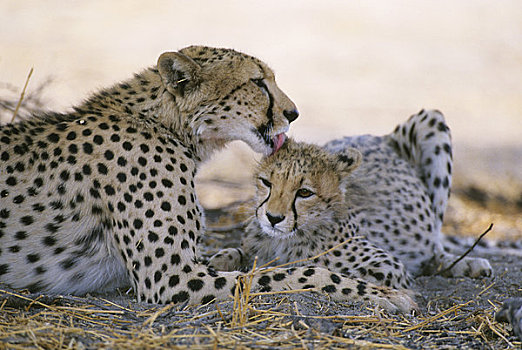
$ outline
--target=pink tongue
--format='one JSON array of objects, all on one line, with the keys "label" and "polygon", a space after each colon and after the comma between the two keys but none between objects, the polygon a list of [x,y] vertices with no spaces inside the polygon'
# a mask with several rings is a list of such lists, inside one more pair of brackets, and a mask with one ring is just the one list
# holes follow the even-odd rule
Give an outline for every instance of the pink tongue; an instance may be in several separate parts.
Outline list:
[{"label": "pink tongue", "polygon": [[274,146],[274,148],[271,154],[271,155],[275,153],[281,148],[285,141],[286,141],[287,137],[284,133],[282,133],[273,137],[272,139]]}]

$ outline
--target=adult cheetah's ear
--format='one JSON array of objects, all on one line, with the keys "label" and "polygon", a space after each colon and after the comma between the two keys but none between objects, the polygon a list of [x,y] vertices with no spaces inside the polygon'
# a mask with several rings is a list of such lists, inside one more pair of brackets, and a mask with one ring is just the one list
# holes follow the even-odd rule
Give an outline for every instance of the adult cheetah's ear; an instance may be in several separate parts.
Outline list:
[{"label": "adult cheetah's ear", "polygon": [[362,158],[362,154],[357,149],[353,148],[348,148],[335,154],[336,159],[337,163],[336,162],[337,170],[341,173],[347,174],[351,172],[358,167],[361,162]]},{"label": "adult cheetah's ear", "polygon": [[165,52],[159,56],[157,65],[162,81],[168,91],[175,96],[183,97],[186,93],[196,89],[200,82],[200,78],[199,74],[201,67],[193,60],[189,57],[179,52]]}]

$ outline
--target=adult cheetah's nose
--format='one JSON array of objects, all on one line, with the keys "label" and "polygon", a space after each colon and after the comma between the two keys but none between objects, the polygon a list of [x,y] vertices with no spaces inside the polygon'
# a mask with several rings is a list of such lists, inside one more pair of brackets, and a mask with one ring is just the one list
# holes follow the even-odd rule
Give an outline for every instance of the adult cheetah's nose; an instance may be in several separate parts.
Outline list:
[{"label": "adult cheetah's nose", "polygon": [[298,113],[297,109],[292,109],[294,110],[285,110],[283,111],[283,115],[287,118],[290,123],[294,121],[299,115],[299,111]]},{"label": "adult cheetah's nose", "polygon": [[268,219],[272,226],[273,227],[275,227],[276,224],[284,220],[285,217],[283,216],[274,216],[267,212],[266,215]]}]

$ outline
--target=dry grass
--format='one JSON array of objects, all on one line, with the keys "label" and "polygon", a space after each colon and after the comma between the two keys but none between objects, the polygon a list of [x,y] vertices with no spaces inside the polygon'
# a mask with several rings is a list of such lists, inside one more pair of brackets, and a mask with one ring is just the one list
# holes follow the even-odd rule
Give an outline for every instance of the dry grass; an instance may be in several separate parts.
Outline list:
[{"label": "dry grass", "polygon": [[33,73],[34,69],[32,68],[31,68],[28,75],[25,83],[23,88],[19,99],[14,111],[13,115],[11,119],[11,122],[14,122],[16,118],[21,105],[24,99],[27,87],[30,79]]},{"label": "dry grass", "polygon": [[[4,289],[0,291],[0,346],[16,349],[30,347],[50,349],[81,348],[147,348],[212,349],[274,348],[291,349],[325,348],[332,349],[349,347],[394,349],[417,348],[436,348],[443,346],[507,348],[519,345],[510,334],[509,327],[495,322],[492,316],[498,303],[492,301],[484,307],[476,308],[472,307],[477,301],[471,300],[436,311],[428,311],[426,315],[416,317],[392,315],[361,305],[345,305],[328,301],[324,296],[309,294],[248,296],[249,291],[238,288],[233,301],[210,305],[179,308],[170,305],[162,306],[133,303],[130,298],[118,296],[106,297],[37,296],[24,294]],[[307,314],[312,309],[318,310],[315,314]]]},{"label": "dry grass", "polygon": [[0,125],[2,121],[13,121],[29,117],[35,113],[40,113],[46,110],[45,103],[44,93],[52,83],[52,78],[47,78],[35,87],[29,90],[27,90],[33,72],[33,68],[31,68],[25,81],[24,86],[21,90],[17,87],[7,83],[0,83]]}]

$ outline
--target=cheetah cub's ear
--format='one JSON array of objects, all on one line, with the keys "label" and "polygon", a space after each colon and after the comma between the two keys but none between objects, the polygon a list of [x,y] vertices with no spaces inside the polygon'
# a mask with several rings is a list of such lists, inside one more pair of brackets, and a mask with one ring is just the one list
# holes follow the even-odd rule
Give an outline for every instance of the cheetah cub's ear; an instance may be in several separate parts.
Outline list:
[{"label": "cheetah cub's ear", "polygon": [[185,93],[193,91],[197,88],[200,82],[200,75],[201,67],[193,60],[189,57],[179,52],[165,52],[159,56],[157,65],[163,84],[170,93],[178,97],[184,97]]},{"label": "cheetah cub's ear", "polygon": [[360,165],[362,159],[362,155],[357,149],[353,148],[348,148],[340,152],[334,154],[337,160],[336,165],[336,169],[341,176],[345,176],[350,173]]}]

